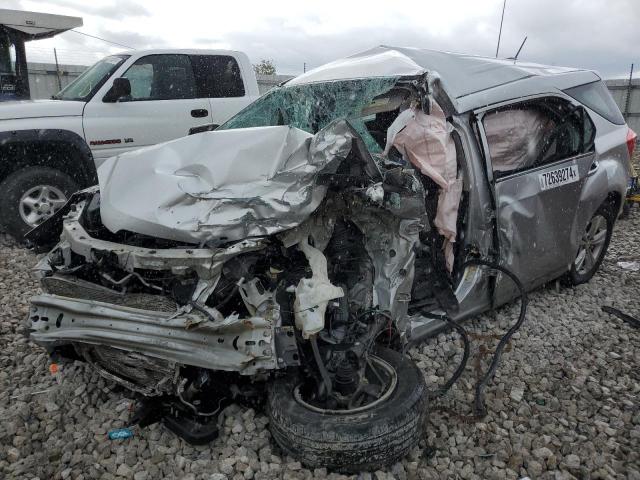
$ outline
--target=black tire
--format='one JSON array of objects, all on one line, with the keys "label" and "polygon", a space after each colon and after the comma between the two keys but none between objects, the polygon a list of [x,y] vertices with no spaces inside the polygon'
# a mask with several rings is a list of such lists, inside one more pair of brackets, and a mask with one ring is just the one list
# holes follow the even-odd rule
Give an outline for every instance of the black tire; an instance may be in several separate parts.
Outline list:
[{"label": "black tire", "polygon": [[396,370],[398,382],[395,389],[387,400],[362,412],[346,414],[328,414],[315,411],[298,402],[292,393],[298,381],[294,374],[276,380],[269,386],[268,407],[271,433],[278,444],[285,452],[298,459],[308,467],[325,467],[336,471],[349,472],[370,471],[395,462],[407,454],[418,442],[422,435],[427,404],[426,387],[422,373],[413,362],[401,354],[386,348],[378,347],[372,353],[390,364]]},{"label": "black tire", "polygon": [[587,227],[587,230],[596,217],[601,216],[606,220],[606,234],[604,242],[600,251],[592,266],[585,271],[579,271],[576,267],[576,260],[572,263],[571,268],[567,275],[568,283],[575,286],[588,282],[595,274],[600,266],[607,252],[613,231],[614,221],[614,214],[612,210],[612,206],[607,204],[600,207],[594,214]]},{"label": "black tire", "polygon": [[34,187],[41,185],[51,186],[62,192],[68,199],[71,194],[78,190],[78,186],[70,176],[58,170],[52,168],[35,166],[25,168],[12,173],[0,183],[0,225],[18,241],[22,241],[24,235],[34,227],[24,221],[19,212],[20,201],[24,194]]}]

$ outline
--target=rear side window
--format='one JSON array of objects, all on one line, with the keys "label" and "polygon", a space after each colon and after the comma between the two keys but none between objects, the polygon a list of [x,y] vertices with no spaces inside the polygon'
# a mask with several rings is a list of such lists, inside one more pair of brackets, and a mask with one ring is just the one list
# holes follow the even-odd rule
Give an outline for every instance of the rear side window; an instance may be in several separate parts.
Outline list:
[{"label": "rear side window", "polygon": [[191,61],[193,66],[199,98],[218,98],[241,97],[245,95],[245,90],[239,66],[235,58],[231,56],[221,55],[191,55]]},{"label": "rear side window", "polygon": [[625,120],[607,88],[602,81],[597,81],[592,83],[581,85],[563,91],[614,124],[622,125],[625,124]]}]

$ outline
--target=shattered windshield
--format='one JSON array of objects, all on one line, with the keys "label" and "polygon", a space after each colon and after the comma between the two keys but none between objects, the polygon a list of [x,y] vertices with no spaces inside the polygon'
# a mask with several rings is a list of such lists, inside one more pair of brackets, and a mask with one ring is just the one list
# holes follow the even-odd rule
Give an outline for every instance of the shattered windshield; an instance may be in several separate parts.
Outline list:
[{"label": "shattered windshield", "polygon": [[373,137],[367,124],[375,120],[375,114],[368,112],[377,97],[393,88],[397,81],[398,77],[383,77],[379,78],[360,79],[290,86],[286,86],[273,90],[250,105],[234,117],[218,128],[217,130],[254,127],[289,125],[314,134],[336,119],[347,119],[364,140],[371,152],[381,152],[381,146]]}]

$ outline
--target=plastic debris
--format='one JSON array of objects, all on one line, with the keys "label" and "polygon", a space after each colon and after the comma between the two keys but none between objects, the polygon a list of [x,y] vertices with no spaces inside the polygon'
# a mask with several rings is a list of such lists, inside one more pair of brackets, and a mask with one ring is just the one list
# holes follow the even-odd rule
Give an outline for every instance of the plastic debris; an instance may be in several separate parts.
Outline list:
[{"label": "plastic debris", "polygon": [[49,370],[51,374],[55,379],[59,385],[62,384],[62,371],[61,373],[62,368],[56,363],[54,362],[49,365]]},{"label": "plastic debris", "polygon": [[620,261],[616,264],[620,267],[626,270],[634,271],[635,272],[640,271],[640,262],[636,261]]},{"label": "plastic debris", "polygon": [[108,432],[108,438],[111,440],[126,439],[134,436],[134,433],[132,429],[128,428],[123,428],[114,430]]}]

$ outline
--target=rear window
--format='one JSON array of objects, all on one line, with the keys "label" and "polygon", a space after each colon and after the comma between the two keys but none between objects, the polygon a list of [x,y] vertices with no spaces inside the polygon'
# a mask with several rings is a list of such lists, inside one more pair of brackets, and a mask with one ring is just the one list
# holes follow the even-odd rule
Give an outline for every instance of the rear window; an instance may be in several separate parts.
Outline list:
[{"label": "rear window", "polygon": [[563,91],[611,122],[620,125],[625,124],[625,120],[607,88],[602,81],[597,81],[589,84],[581,85]]},{"label": "rear window", "polygon": [[239,66],[235,58],[231,56],[219,55],[193,55],[190,57],[193,66],[199,98],[218,98],[241,97],[245,95],[245,90]]}]

